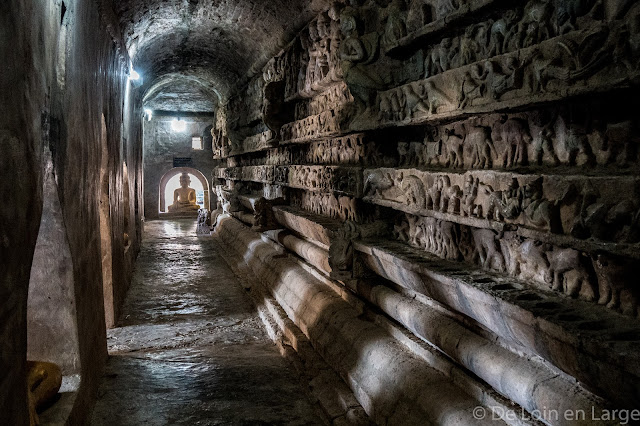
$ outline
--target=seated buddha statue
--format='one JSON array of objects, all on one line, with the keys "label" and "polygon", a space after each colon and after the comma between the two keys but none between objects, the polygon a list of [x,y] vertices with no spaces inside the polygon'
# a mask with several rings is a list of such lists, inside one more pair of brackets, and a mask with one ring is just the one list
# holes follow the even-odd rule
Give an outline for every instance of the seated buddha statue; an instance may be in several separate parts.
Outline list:
[{"label": "seated buddha statue", "polygon": [[55,398],[61,386],[62,380],[62,374],[60,368],[55,364],[49,362],[27,361],[27,379],[29,406],[30,422],[31,426],[40,425],[37,412],[50,402]]},{"label": "seated buddha statue", "polygon": [[168,206],[168,212],[189,212],[196,211],[201,207],[196,202],[196,193],[194,189],[188,186],[191,182],[188,173],[184,172],[180,177],[180,187],[174,191],[174,201],[172,205]]}]

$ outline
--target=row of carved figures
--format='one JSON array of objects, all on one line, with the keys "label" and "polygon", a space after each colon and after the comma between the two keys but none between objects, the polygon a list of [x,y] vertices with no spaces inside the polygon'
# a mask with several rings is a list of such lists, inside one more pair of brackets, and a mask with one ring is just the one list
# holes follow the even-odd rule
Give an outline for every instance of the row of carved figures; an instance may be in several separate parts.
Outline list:
[{"label": "row of carved figures", "polygon": [[[640,55],[640,25],[637,18],[640,14],[640,5],[629,12],[628,23],[616,22],[613,27],[598,26],[588,31],[571,33],[532,47],[522,54],[509,53],[476,62],[479,58],[469,57],[470,63],[452,63],[437,59],[432,55],[428,55],[427,79],[413,82],[379,93],[377,98],[378,120],[385,122],[409,121],[416,117],[460,110],[479,105],[486,105],[503,100],[516,99],[520,102],[528,102],[531,95],[544,97],[554,93],[564,93],[568,85],[588,84],[592,76],[606,69],[607,74],[593,81],[593,85],[606,85],[610,81],[628,78],[637,74],[639,68],[637,59]],[[452,68],[459,68],[459,72],[450,73],[446,75],[430,77]]]},{"label": "row of carved figures", "polygon": [[[424,71],[425,78],[445,71],[516,50],[533,46],[548,39],[579,29],[578,22],[584,21],[584,28],[593,27],[595,22],[601,20],[604,16],[602,0],[574,0],[553,2],[548,0],[530,0],[525,6],[506,10],[498,19],[491,19],[467,27],[461,35],[453,37],[446,37],[428,49],[425,56]],[[632,3],[619,5],[623,10],[615,10],[609,19],[618,19]]]},{"label": "row of carved figures", "polygon": [[492,230],[471,227],[433,218],[408,215],[400,215],[394,228],[394,237],[442,258],[454,261],[463,261],[477,265],[487,270],[499,272],[530,283],[539,288],[547,288],[589,301],[595,301],[612,309],[621,310],[625,315],[637,316],[640,287],[636,286],[634,278],[640,271],[636,261],[604,253],[595,253],[589,254],[570,248],[564,248],[521,237],[512,232],[499,233]]},{"label": "row of carved figures", "polygon": [[[574,183],[559,184],[556,189],[557,196],[551,199],[546,196],[543,186],[543,178],[526,179],[526,183],[521,183],[514,176],[504,188],[495,188],[484,182],[484,178],[473,174],[466,174],[462,185],[454,184],[448,174],[421,175],[407,170],[374,169],[367,171],[364,186],[364,197],[370,201],[385,200],[411,207],[416,211],[435,211],[463,217],[483,219],[499,222],[518,224],[541,231],[570,235],[579,239],[594,238],[598,240],[625,243],[636,243],[640,241],[640,201],[637,193],[629,194],[629,198],[616,198],[615,193],[621,193],[626,189],[614,182],[609,182],[601,189],[596,188],[589,180],[578,180]],[[608,197],[602,197],[601,191],[609,191]],[[633,181],[625,186],[637,186],[637,181]]]},{"label": "row of carved figures", "polygon": [[292,195],[291,200],[291,204],[302,209],[316,214],[325,216],[343,221],[357,221],[356,199],[348,196],[337,196],[332,193],[305,192],[298,195]]},{"label": "row of carved figures", "polygon": [[398,146],[399,164],[403,166],[411,165],[422,166],[436,165],[451,168],[466,169],[489,168],[506,168],[533,165],[562,165],[577,166],[614,165],[618,167],[637,166],[640,162],[638,157],[640,142],[640,131],[632,121],[592,123],[588,126],[579,122],[571,121],[567,115],[547,110],[511,116],[486,116],[482,118],[433,128],[423,143],[400,142]]}]

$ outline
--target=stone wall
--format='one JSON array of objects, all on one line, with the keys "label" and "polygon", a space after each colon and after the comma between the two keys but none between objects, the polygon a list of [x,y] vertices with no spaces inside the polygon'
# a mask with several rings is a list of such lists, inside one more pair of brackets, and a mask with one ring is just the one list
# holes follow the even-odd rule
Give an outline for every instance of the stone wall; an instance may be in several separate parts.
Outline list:
[{"label": "stone wall", "polygon": [[[162,177],[174,167],[174,157],[180,161],[189,160],[186,166],[200,171],[209,180],[209,186],[213,185],[210,179],[213,168],[216,163],[212,156],[212,137],[211,130],[214,120],[214,114],[196,113],[177,113],[163,112],[154,114],[151,121],[144,121],[144,159],[145,181],[144,195],[145,199],[145,218],[150,219],[158,218],[159,206],[159,187]],[[186,122],[186,129],[183,133],[171,130],[171,121],[178,116]],[[192,150],[192,137],[203,137],[203,150]],[[167,200],[170,205],[172,200]]]},{"label": "stone wall", "polygon": [[[566,424],[562,413],[580,407],[590,414],[640,406],[637,345],[640,338],[638,268],[640,254],[639,129],[633,114],[638,109],[640,5],[623,0],[561,2],[537,0],[516,4],[498,0],[395,0],[387,2],[363,1],[360,6],[337,4],[318,16],[254,78],[244,91],[231,98],[215,127],[213,154],[227,163],[213,171],[224,214],[215,233],[230,247],[229,258],[246,264],[324,359],[347,383],[361,405],[375,422],[398,422],[410,407],[424,407],[423,418],[446,423],[437,413],[440,402],[428,407],[412,398],[410,375],[444,369],[468,402],[499,412],[513,402],[520,416],[510,424],[531,424],[534,417],[547,424]],[[369,343],[356,315],[330,301],[341,295],[363,311],[377,314]],[[415,370],[386,374],[403,356],[420,358]],[[438,395],[447,379],[437,376],[419,385]],[[424,355],[424,347],[437,347],[450,363],[445,369],[440,358]],[[404,355],[377,347],[387,340],[403,347]],[[393,402],[377,392],[393,381]],[[280,339],[292,344],[284,331]]]},{"label": "stone wall", "polygon": [[[58,229],[65,240],[73,269],[61,268],[73,276],[81,384],[70,420],[72,424],[82,424],[97,390],[97,382],[106,359],[105,322],[102,282],[99,216],[101,156],[108,155],[106,175],[109,182],[110,222],[112,231],[113,289],[115,301],[122,300],[127,289],[132,264],[140,243],[142,200],[142,161],[140,96],[128,80],[129,64],[109,2],[12,0],[0,5],[0,53],[3,59],[0,75],[0,135],[3,202],[0,208],[0,258],[0,292],[3,302],[0,308],[0,371],[0,412],[4,424],[28,424],[25,372],[27,349],[27,301],[32,263],[43,206],[43,177],[46,166],[53,175],[58,190],[44,196],[58,196],[63,229]],[[102,136],[102,116],[106,117],[106,141]],[[51,160],[44,161],[44,148],[51,152]],[[124,161],[128,170],[128,183],[124,178]],[[60,274],[60,270],[52,267],[50,274]],[[130,195],[125,204],[125,192]]]}]

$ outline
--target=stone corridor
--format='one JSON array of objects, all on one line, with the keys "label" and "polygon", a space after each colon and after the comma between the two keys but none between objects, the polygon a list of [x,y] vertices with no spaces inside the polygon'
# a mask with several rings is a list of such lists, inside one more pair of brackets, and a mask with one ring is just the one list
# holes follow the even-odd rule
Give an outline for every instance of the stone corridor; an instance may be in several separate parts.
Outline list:
[{"label": "stone corridor", "polygon": [[130,291],[117,326],[108,332],[108,345],[110,356],[99,390],[91,425],[161,425],[274,424],[313,425],[321,423],[295,372],[268,337],[249,298],[213,245],[212,239],[196,237],[194,220],[148,221]]},{"label": "stone corridor", "polygon": [[640,0],[0,0],[0,403],[0,426],[323,424],[333,426],[575,426],[640,424]]}]

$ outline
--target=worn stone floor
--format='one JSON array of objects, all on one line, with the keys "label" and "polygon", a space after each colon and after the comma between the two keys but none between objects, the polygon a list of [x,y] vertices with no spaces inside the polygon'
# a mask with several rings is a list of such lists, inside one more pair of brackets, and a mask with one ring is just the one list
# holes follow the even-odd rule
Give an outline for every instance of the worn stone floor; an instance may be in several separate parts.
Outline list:
[{"label": "worn stone floor", "polygon": [[142,250],[138,259],[131,287],[117,328],[108,331],[109,361],[100,387],[92,421],[93,425],[310,425],[322,423],[295,372],[267,336],[250,300],[209,239],[195,236],[195,222],[191,220],[147,221]]}]

